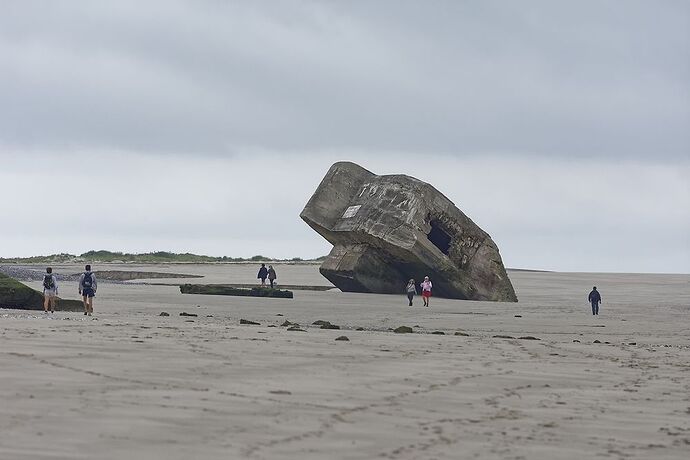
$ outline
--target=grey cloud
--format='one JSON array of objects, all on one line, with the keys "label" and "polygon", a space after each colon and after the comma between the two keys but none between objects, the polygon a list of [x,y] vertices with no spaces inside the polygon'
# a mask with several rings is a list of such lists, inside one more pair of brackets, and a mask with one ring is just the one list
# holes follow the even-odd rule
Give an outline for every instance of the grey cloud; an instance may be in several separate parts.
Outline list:
[{"label": "grey cloud", "polygon": [[[319,1],[243,2],[174,0],[60,1],[7,0],[0,3],[0,192],[19,199],[6,201],[2,211],[23,224],[0,226],[0,256],[97,249],[140,251],[163,250],[203,252],[217,255],[250,256],[260,252],[281,257],[323,255],[329,246],[298,219],[299,212],[332,161],[351,159],[378,173],[406,173],[432,183],[494,237],[508,266],[567,270],[690,271],[690,129],[690,5],[679,1],[433,1]],[[85,186],[98,193],[97,216],[81,212],[78,203]],[[45,192],[58,196],[56,209],[42,209]]]},{"label": "grey cloud", "polygon": [[663,157],[673,161],[686,158],[690,145],[689,73],[688,5],[681,2],[390,2],[194,2],[180,1],[56,2],[4,1],[0,18],[0,53],[5,69],[0,75],[0,142],[19,147],[81,146],[155,152],[189,152],[222,155],[250,148],[290,151],[348,149],[464,154],[497,152],[551,156]]}]

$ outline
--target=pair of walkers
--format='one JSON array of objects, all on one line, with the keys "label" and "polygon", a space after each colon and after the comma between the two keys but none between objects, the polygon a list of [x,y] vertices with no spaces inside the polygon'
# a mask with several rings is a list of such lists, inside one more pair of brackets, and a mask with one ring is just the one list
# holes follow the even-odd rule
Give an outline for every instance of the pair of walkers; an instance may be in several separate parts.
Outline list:
[{"label": "pair of walkers", "polygon": [[[432,294],[432,289],[433,285],[428,276],[425,276],[424,281],[420,283],[421,293],[423,301],[425,307],[429,307],[429,301]],[[413,306],[413,299],[417,292],[416,283],[414,279],[409,279],[406,289],[409,303],[409,306]]]},{"label": "pair of walkers", "polygon": [[[95,296],[97,288],[97,283],[95,275],[91,270],[91,265],[85,265],[85,272],[80,275],[78,288],[78,292],[82,297],[84,308],[84,315],[92,315],[93,311],[93,299]],[[57,278],[53,273],[52,268],[48,267],[44,276],[43,284],[44,306],[44,312],[47,313],[49,312],[54,313],[56,300],[58,295],[58,287]]]},{"label": "pair of walkers", "polygon": [[257,279],[261,279],[261,286],[266,286],[266,279],[268,278],[271,288],[274,288],[274,284],[277,277],[275,269],[270,264],[267,269],[264,263],[262,263],[258,273]]}]

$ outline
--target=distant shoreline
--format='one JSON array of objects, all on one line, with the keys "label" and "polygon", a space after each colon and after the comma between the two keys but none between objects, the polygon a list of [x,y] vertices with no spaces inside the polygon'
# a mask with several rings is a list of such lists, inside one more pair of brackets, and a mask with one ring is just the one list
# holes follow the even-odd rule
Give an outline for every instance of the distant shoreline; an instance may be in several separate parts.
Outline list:
[{"label": "distant shoreline", "polygon": [[[48,264],[58,265],[81,264],[88,263],[92,265],[159,265],[163,264],[168,265],[254,265],[262,263],[269,263],[279,265],[320,265],[323,261],[311,260],[294,261],[286,260],[274,260],[268,259],[260,261],[252,261],[248,260],[242,261],[208,261],[202,262],[190,261],[188,262],[182,261],[102,261],[89,259],[87,260],[76,260],[58,261],[52,260],[24,262],[26,261],[10,261],[6,259],[0,259],[0,265],[37,266],[50,265]],[[541,271],[539,270],[525,270],[528,271]]]},{"label": "distant shoreline", "polygon": [[150,264],[163,263],[174,264],[229,263],[260,263],[264,262],[279,263],[319,263],[324,260],[325,256],[314,259],[304,259],[297,257],[286,259],[273,258],[261,255],[256,255],[248,258],[223,256],[211,256],[188,253],[176,253],[163,251],[144,253],[126,253],[101,250],[97,251],[91,251],[78,255],[65,253],[25,257],[0,258],[0,264],[20,264],[24,265],[35,264],[87,263],[96,264],[105,264],[109,263],[118,264]]}]

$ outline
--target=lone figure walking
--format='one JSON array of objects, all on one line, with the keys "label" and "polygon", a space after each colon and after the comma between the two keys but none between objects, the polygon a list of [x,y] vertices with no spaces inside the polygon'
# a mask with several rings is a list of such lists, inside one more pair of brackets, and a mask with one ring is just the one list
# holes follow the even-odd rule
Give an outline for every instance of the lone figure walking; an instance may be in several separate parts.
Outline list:
[{"label": "lone figure walking", "polygon": [[591,304],[592,310],[592,314],[594,315],[598,315],[599,313],[599,304],[601,301],[601,296],[599,292],[596,287],[595,285],[590,293],[589,292],[588,300]]}]

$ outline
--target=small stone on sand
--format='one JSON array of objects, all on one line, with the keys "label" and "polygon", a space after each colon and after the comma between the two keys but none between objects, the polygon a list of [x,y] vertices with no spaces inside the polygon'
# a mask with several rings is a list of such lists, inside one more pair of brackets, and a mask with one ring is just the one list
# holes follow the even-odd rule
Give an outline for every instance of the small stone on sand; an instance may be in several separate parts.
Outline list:
[{"label": "small stone on sand", "polygon": [[346,336],[340,336],[335,339],[337,341],[349,341],[349,338]]},{"label": "small stone on sand", "polygon": [[271,390],[273,391],[269,391],[269,393],[279,395],[289,395],[293,394],[289,391],[285,390]]},{"label": "small stone on sand", "polygon": [[413,329],[408,326],[399,326],[393,330],[393,332],[398,333],[412,333],[413,331]]}]

